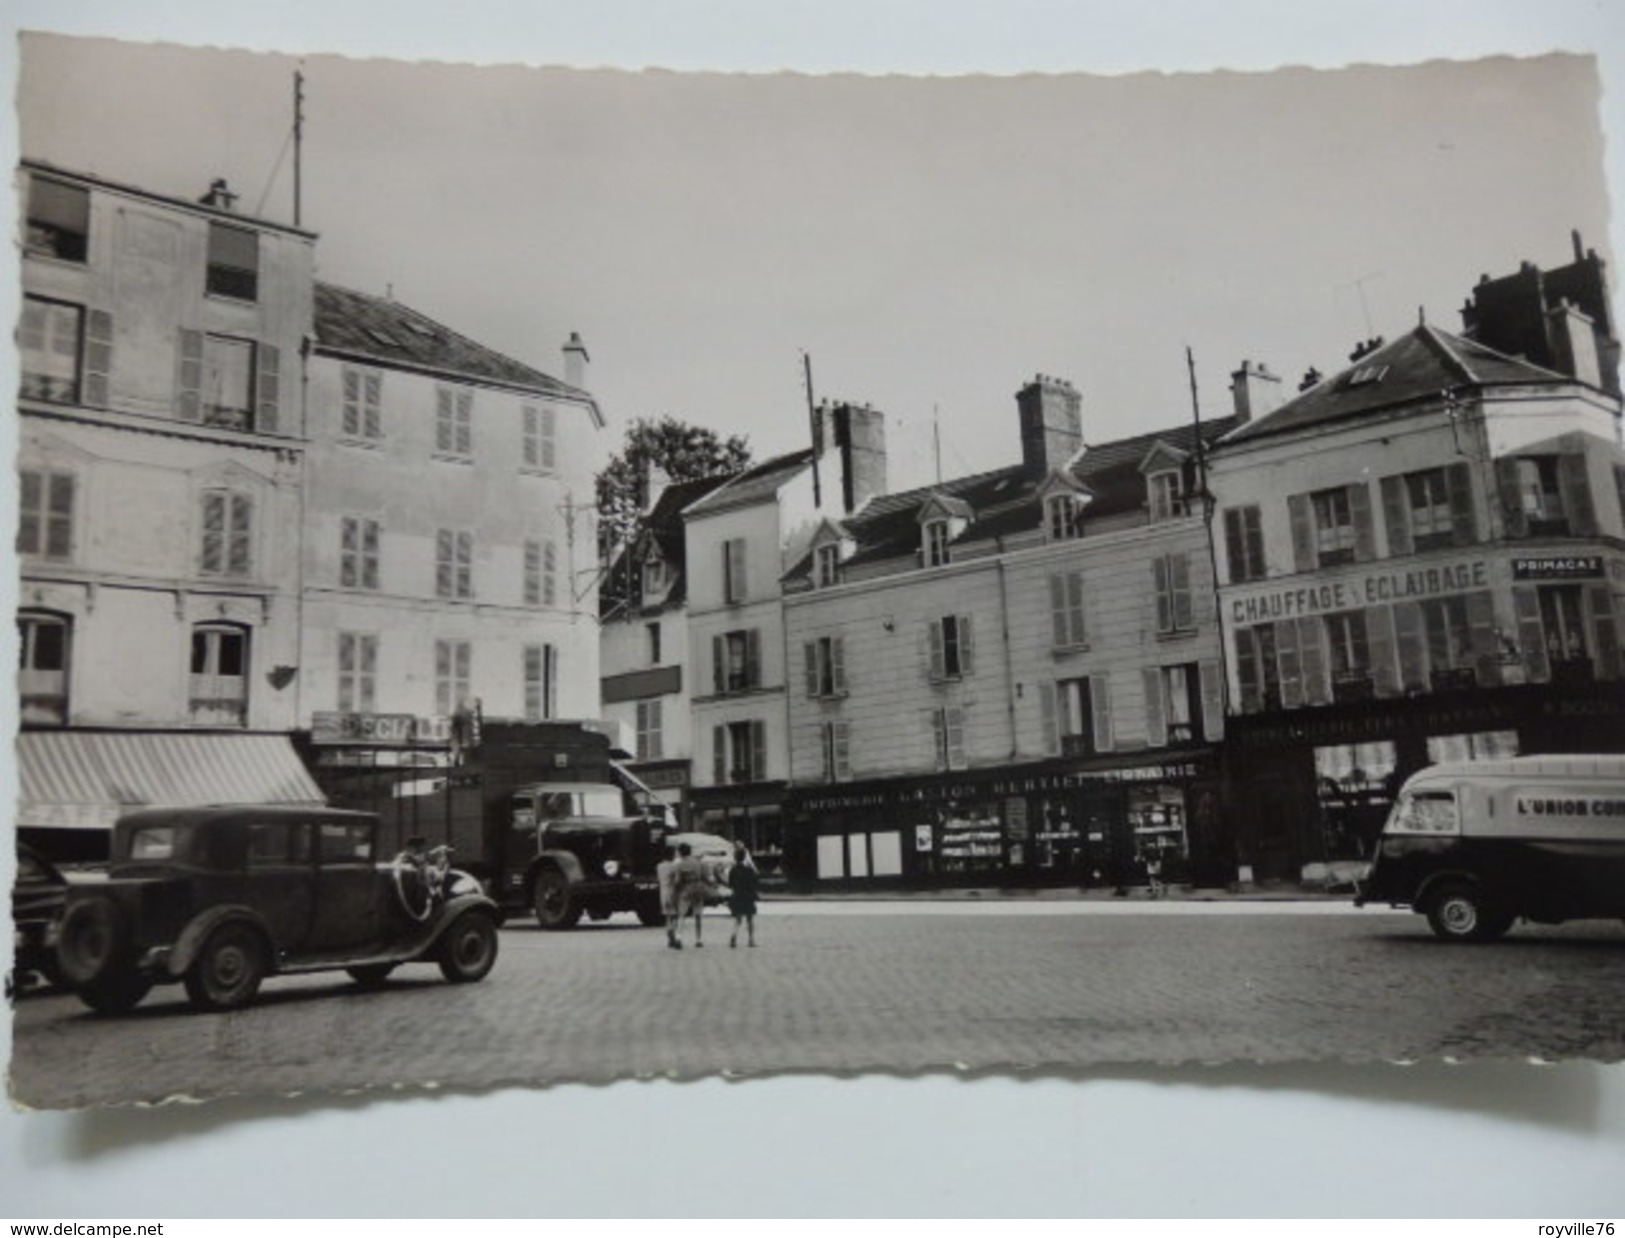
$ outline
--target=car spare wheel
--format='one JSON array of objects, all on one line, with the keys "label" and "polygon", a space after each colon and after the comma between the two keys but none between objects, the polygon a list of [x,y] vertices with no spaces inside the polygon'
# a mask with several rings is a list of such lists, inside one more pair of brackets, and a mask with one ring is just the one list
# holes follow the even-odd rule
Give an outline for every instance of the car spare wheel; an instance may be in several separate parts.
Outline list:
[{"label": "car spare wheel", "polygon": [[128,934],[123,912],[106,897],[93,897],[72,903],[65,913],[59,927],[57,954],[62,976],[72,985],[81,987],[93,984],[116,970],[128,948]]},{"label": "car spare wheel", "polygon": [[568,878],[557,869],[547,868],[537,873],[533,885],[533,907],[539,923],[545,929],[568,929],[576,924],[582,912]]},{"label": "car spare wheel", "polygon": [[228,923],[212,932],[195,962],[185,975],[185,987],[192,1004],[200,1010],[228,1010],[243,1007],[252,1001],[267,970],[268,957],[260,933],[245,923]]},{"label": "car spare wheel", "polygon": [[437,950],[437,959],[444,979],[454,983],[471,983],[482,979],[493,969],[498,949],[498,936],[495,923],[491,916],[478,912],[466,912],[444,933]]}]

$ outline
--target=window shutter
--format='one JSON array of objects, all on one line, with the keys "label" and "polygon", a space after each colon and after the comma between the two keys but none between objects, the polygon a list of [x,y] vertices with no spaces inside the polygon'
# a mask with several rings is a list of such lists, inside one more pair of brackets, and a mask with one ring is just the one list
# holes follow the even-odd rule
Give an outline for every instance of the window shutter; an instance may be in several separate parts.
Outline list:
[{"label": "window shutter", "polygon": [[745,542],[743,538],[731,540],[728,544],[730,559],[730,601],[742,601],[747,597]]},{"label": "window shutter", "polygon": [[1446,466],[1446,481],[1452,515],[1452,541],[1455,546],[1475,545],[1479,538],[1473,498],[1470,466],[1463,462]]},{"label": "window shutter", "polygon": [[472,534],[468,532],[458,532],[456,536],[456,597],[471,597],[473,593],[472,586]]},{"label": "window shutter", "polygon": [[1190,558],[1187,552],[1169,556],[1169,576],[1174,630],[1190,630],[1193,626],[1192,597],[1189,578]]},{"label": "window shutter", "polygon": [[436,451],[448,454],[453,451],[455,443],[453,422],[454,418],[454,402],[452,389],[440,387],[437,392]]},{"label": "window shutter", "polygon": [[1399,602],[1392,607],[1401,686],[1404,691],[1422,690],[1428,687],[1424,624],[1420,605],[1413,602]]},{"label": "window shutter", "polygon": [[1507,537],[1526,537],[1528,532],[1527,518],[1518,489],[1518,461],[1516,457],[1502,457],[1495,461],[1496,479],[1505,532]]},{"label": "window shutter", "polygon": [[1393,556],[1410,554],[1414,548],[1410,525],[1408,497],[1404,477],[1400,475],[1384,476],[1379,483],[1387,539],[1388,553]]},{"label": "window shutter", "polygon": [[836,637],[831,640],[832,675],[833,689],[836,694],[840,695],[846,693],[846,682],[844,666],[844,638]]},{"label": "window shutter", "polygon": [[1242,509],[1231,508],[1224,511],[1224,531],[1229,578],[1230,582],[1240,582],[1250,578],[1247,561]]},{"label": "window shutter", "polygon": [[850,763],[849,724],[843,720],[832,723],[832,744],[834,760],[834,777],[839,780],[849,779],[851,774]]},{"label": "window shutter", "polygon": [[1303,678],[1298,645],[1298,624],[1293,620],[1288,619],[1275,624],[1282,706],[1287,709],[1297,708],[1304,703]]},{"label": "window shutter", "polygon": [[257,346],[258,370],[256,431],[273,435],[279,432],[280,382],[280,366],[281,350],[275,346],[262,343]]},{"label": "window shutter", "polygon": [[819,695],[818,653],[816,642],[804,642],[804,653],[806,693],[809,699],[816,699]]},{"label": "window shutter", "polygon": [[972,621],[970,616],[965,615],[958,617],[960,653],[960,673],[962,677],[969,677],[974,670]]},{"label": "window shutter", "polygon": [[1168,743],[1161,669],[1153,667],[1142,668],[1142,677],[1145,704],[1147,741],[1150,747],[1163,747]]},{"label": "window shutter", "polygon": [[1052,616],[1053,642],[1056,647],[1064,647],[1072,643],[1067,609],[1066,578],[1063,574],[1050,575],[1049,581]]},{"label": "window shutter", "polygon": [[1288,496],[1288,505],[1295,567],[1297,571],[1311,571],[1319,565],[1314,543],[1314,528],[1312,507],[1307,493]]},{"label": "window shutter", "polygon": [[363,434],[371,439],[381,436],[380,413],[382,376],[375,373],[369,373],[364,376],[364,413],[362,425]]},{"label": "window shutter", "polygon": [[200,392],[202,381],[203,349],[203,334],[199,331],[183,329],[179,331],[179,367],[176,410],[181,421],[197,422],[201,420]]},{"label": "window shutter", "polygon": [[472,455],[471,428],[472,392],[464,390],[456,393],[455,449],[458,455]]},{"label": "window shutter", "polygon": [[344,588],[354,588],[357,583],[357,568],[359,549],[359,534],[358,521],[352,518],[343,518],[341,522],[341,553],[340,586]]},{"label": "window shutter", "polygon": [[1618,632],[1609,587],[1605,585],[1587,587],[1586,596],[1590,613],[1597,677],[1606,680],[1619,679],[1621,670]]},{"label": "window shutter", "polygon": [[727,731],[724,725],[713,726],[713,781],[715,785],[725,785],[730,781],[727,757]]},{"label": "window shutter", "polygon": [[549,539],[543,545],[542,580],[543,602],[547,607],[557,605],[557,555],[555,542]]},{"label": "window shutter", "polygon": [[342,403],[340,432],[345,436],[360,435],[362,427],[362,380],[359,371],[346,367],[342,372]]},{"label": "window shutter", "polygon": [[1113,745],[1113,735],[1109,678],[1104,675],[1090,676],[1090,700],[1093,717],[1094,746],[1097,753],[1111,752]]},{"label": "window shutter", "polygon": [[549,406],[541,410],[542,453],[541,464],[543,468],[550,471],[555,468],[556,462],[555,410]]},{"label": "window shutter", "polygon": [[1560,493],[1571,536],[1594,536],[1598,530],[1587,466],[1587,459],[1584,453],[1564,453],[1558,457],[1558,476]]},{"label": "window shutter", "polygon": [[1325,646],[1325,631],[1323,621],[1315,616],[1297,620],[1298,651],[1301,673],[1302,700],[1307,704],[1324,704],[1330,699],[1327,661]]},{"label": "window shutter", "polygon": [[103,408],[108,407],[113,343],[113,330],[112,315],[106,310],[92,309],[88,311],[84,367],[84,401],[89,406]]},{"label": "window shutter", "polygon": [[1613,472],[1622,524],[1625,523],[1625,464],[1613,464]]},{"label": "window shutter", "polygon": [[760,656],[760,631],[756,629],[749,629],[746,634],[746,685],[751,688],[760,687],[762,682]]},{"label": "window shutter", "polygon": [[938,620],[928,624],[929,651],[929,676],[932,681],[941,681],[945,675],[942,625]]},{"label": "window shutter", "polygon": [[1202,712],[1202,735],[1207,741],[1214,742],[1222,738],[1224,729],[1223,674],[1218,659],[1207,659],[1199,663],[1199,674]]},{"label": "window shutter", "polygon": [[1380,696],[1397,696],[1400,691],[1391,608],[1385,607],[1370,608],[1365,612],[1369,646],[1370,666],[1376,694]]},{"label": "window shutter", "polygon": [[947,739],[948,765],[950,769],[962,769],[966,766],[964,710],[958,707],[948,707],[944,712]]},{"label": "window shutter", "polygon": [[713,653],[714,689],[717,694],[723,694],[727,688],[726,651],[724,638],[720,635],[715,635],[712,642]]},{"label": "window shutter", "polygon": [[1492,592],[1485,590],[1467,594],[1465,600],[1468,625],[1477,681],[1480,686],[1494,686],[1501,681],[1499,653]]},{"label": "window shutter", "polygon": [[1236,631],[1236,667],[1242,713],[1250,713],[1260,711],[1263,705],[1263,679],[1254,629],[1244,629]]},{"label": "window shutter", "polygon": [[1059,716],[1056,684],[1052,682],[1039,683],[1039,696],[1043,752],[1049,755],[1058,755],[1061,749]]},{"label": "window shutter", "polygon": [[929,713],[932,725],[935,760],[938,769],[949,769],[945,713],[943,709],[932,709]]},{"label": "window shutter", "polygon": [[1157,631],[1163,634],[1172,630],[1173,618],[1173,601],[1169,576],[1169,563],[1167,557],[1158,557],[1152,561]]},{"label": "window shutter", "polygon": [[1357,562],[1366,562],[1376,558],[1374,527],[1369,488],[1364,482],[1349,485],[1346,489],[1354,535],[1354,557]]},{"label": "window shutter", "polygon": [[1514,588],[1513,593],[1520,648],[1531,680],[1541,683],[1549,679],[1550,669],[1546,651],[1537,590],[1533,588]]},{"label": "window shutter", "polygon": [[1083,576],[1081,572],[1068,574],[1067,580],[1068,606],[1071,618],[1071,644],[1082,645],[1087,642],[1088,636],[1085,615],[1084,590]]},{"label": "window shutter", "polygon": [[750,777],[751,781],[765,781],[768,774],[765,723],[760,720],[749,723],[751,738],[751,758]]}]

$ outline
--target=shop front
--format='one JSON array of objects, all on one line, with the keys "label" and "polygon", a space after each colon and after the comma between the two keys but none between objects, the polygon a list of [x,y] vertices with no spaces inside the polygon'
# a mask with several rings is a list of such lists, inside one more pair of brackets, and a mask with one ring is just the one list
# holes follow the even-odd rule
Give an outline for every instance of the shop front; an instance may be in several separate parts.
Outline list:
[{"label": "shop front", "polygon": [[783,781],[729,786],[694,787],[690,789],[688,829],[715,834],[735,842],[743,842],[751,854],[764,884],[770,887],[783,884],[786,879],[786,849],[783,806],[786,790]]},{"label": "shop front", "polygon": [[1127,888],[1144,883],[1148,860],[1160,860],[1164,879],[1179,882],[1211,880],[1212,855],[1222,848],[1217,759],[1206,748],[1148,758],[1042,762],[1024,766],[791,789],[785,804],[789,818],[788,875],[799,886],[921,888],[978,886]]},{"label": "shop front", "polygon": [[1234,823],[1240,876],[1264,882],[1345,882],[1370,856],[1400,785],[1417,770],[1440,761],[1563,752],[1625,752],[1625,696],[1614,682],[1571,686],[1523,685],[1407,699],[1369,701],[1232,717],[1228,722],[1224,777],[1225,818]]}]

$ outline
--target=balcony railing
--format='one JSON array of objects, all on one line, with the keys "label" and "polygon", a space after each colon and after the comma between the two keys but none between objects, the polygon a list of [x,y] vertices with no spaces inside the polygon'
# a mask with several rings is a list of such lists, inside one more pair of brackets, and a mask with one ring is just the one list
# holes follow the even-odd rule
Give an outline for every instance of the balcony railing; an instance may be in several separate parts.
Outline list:
[{"label": "balcony railing", "polygon": [[1332,682],[1332,692],[1334,703],[1352,703],[1372,700],[1375,694],[1373,681],[1370,676],[1362,674],[1335,675]]},{"label": "balcony railing", "polygon": [[1430,675],[1430,682],[1433,692],[1445,692],[1471,690],[1477,686],[1476,672],[1471,668],[1449,668],[1432,671]]}]

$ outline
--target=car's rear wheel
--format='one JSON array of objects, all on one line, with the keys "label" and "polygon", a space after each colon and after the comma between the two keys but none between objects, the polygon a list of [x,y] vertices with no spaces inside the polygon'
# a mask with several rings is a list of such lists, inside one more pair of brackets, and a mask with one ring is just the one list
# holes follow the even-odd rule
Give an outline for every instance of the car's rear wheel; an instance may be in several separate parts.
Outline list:
[{"label": "car's rear wheel", "polygon": [[557,869],[548,868],[538,873],[533,884],[533,907],[538,921],[542,928],[550,930],[561,930],[574,927],[583,912],[567,877]]},{"label": "car's rear wheel", "polygon": [[199,1010],[214,1011],[238,1009],[249,1004],[257,993],[268,966],[267,952],[259,934],[246,923],[225,924],[211,933],[198,958],[185,977],[185,987],[192,1004]]},{"label": "car's rear wheel", "polygon": [[1478,887],[1465,883],[1453,883],[1443,887],[1430,899],[1427,914],[1430,927],[1438,938],[1452,942],[1480,942],[1493,940],[1505,934],[1511,926],[1513,917],[1498,910],[1489,902]]},{"label": "car's rear wheel", "polygon": [[151,979],[129,970],[114,970],[78,988],[78,995],[85,1005],[99,1014],[110,1015],[124,1013],[134,1008],[153,987]]},{"label": "car's rear wheel", "polygon": [[390,963],[354,966],[346,969],[348,975],[357,986],[364,989],[375,989],[382,986],[395,969],[396,964]]},{"label": "car's rear wheel", "polygon": [[498,949],[498,935],[494,921],[490,916],[477,912],[468,912],[459,917],[443,937],[438,948],[438,962],[444,979],[453,983],[471,983],[483,979],[494,966]]},{"label": "car's rear wheel", "polygon": [[127,952],[129,939],[124,915],[118,906],[105,897],[94,897],[71,903],[59,926],[57,959],[63,978],[76,987],[91,985],[118,970],[123,955]]}]

